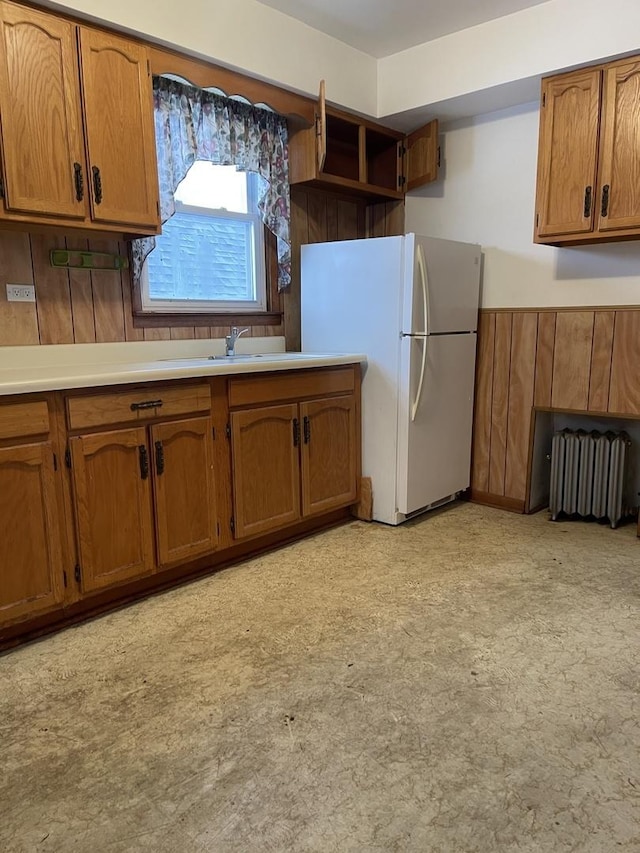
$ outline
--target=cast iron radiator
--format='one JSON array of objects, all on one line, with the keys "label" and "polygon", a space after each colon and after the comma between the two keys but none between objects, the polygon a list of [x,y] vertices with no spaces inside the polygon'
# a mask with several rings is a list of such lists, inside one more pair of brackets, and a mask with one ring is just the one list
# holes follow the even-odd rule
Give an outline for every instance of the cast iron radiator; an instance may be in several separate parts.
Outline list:
[{"label": "cast iron radiator", "polygon": [[629,436],[624,432],[620,433],[562,429],[554,434],[552,440],[550,498],[551,519],[555,521],[560,515],[590,517],[599,520],[608,519],[613,529],[630,510],[623,504],[630,442]]}]

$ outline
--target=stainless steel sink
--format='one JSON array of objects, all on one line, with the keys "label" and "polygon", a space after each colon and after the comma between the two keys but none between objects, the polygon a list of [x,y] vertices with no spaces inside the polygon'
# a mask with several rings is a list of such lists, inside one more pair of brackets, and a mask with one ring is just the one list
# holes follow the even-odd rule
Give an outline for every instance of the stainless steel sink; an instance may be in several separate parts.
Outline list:
[{"label": "stainless steel sink", "polygon": [[207,361],[212,360],[218,362],[226,362],[231,363],[261,359],[273,361],[285,361],[301,359],[318,358],[322,358],[322,355],[297,352],[280,352],[273,353],[237,354],[233,356],[220,355],[202,356],[187,356],[161,359],[161,361]]}]

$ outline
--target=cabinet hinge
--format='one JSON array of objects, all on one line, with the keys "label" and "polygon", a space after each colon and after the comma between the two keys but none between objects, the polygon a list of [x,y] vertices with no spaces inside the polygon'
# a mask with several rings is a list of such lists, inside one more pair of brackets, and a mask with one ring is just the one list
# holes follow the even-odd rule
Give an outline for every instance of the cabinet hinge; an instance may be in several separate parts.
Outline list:
[{"label": "cabinet hinge", "polygon": [[220,527],[220,523],[219,520],[216,524],[217,530],[217,534],[219,538],[221,532]]},{"label": "cabinet hinge", "polygon": [[536,213],[536,217],[535,222],[537,228],[539,224],[539,215],[540,214]]},{"label": "cabinet hinge", "polygon": [[227,423],[226,426],[225,431],[227,439],[231,440],[231,427],[230,423]]},{"label": "cabinet hinge", "polygon": [[157,213],[158,217],[160,217],[160,204],[159,199],[156,203]]},{"label": "cabinet hinge", "polygon": [[230,521],[230,528],[232,533],[235,533],[235,521],[233,516],[231,516]]},{"label": "cabinet hinge", "polygon": [[68,469],[71,469],[72,465],[72,461],[71,452],[69,447],[67,447],[65,451],[65,455],[64,456],[65,460],[65,464]]},{"label": "cabinet hinge", "polygon": [[405,176],[401,175],[399,176],[398,177],[398,184],[399,188],[403,186],[406,182],[406,180]]},{"label": "cabinet hinge", "polygon": [[58,472],[58,465],[57,456],[54,452],[53,457],[53,463],[54,471]]},{"label": "cabinet hinge", "polygon": [[215,427],[212,427],[212,435],[214,442],[216,439],[216,431]]},{"label": "cabinet hinge", "polygon": [[5,191],[3,178],[0,175],[0,198],[4,199],[5,197]]},{"label": "cabinet hinge", "polygon": [[403,145],[399,145],[398,148],[398,155],[400,158],[404,156],[407,152],[407,148]]},{"label": "cabinet hinge", "polygon": [[542,107],[545,107],[546,105],[546,93],[543,93],[542,98]]},{"label": "cabinet hinge", "polygon": [[147,59],[147,68],[148,76],[151,76],[151,70],[150,61],[151,60]]},{"label": "cabinet hinge", "polygon": [[75,566],[74,569],[74,577],[76,582],[80,584],[81,578],[81,568],[78,562]]},{"label": "cabinet hinge", "polygon": [[63,570],[63,584],[66,589],[68,585],[67,575],[66,570]]}]

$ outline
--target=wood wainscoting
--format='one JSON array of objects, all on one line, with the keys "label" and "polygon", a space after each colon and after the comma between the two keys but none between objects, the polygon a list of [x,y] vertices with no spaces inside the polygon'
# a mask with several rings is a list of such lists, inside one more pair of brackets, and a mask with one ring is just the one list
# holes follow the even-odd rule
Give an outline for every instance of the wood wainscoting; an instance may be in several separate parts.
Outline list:
[{"label": "wood wainscoting", "polygon": [[637,366],[640,362],[640,307],[539,310],[482,310],[479,323],[471,492],[472,500],[521,512],[525,510],[528,487],[529,454],[533,427],[533,407],[600,415],[640,417],[640,382]]},{"label": "wood wainscoting", "polygon": [[[54,268],[49,264],[50,249],[63,248],[127,254],[127,243],[113,239],[88,239],[76,236],[0,231],[0,346],[83,343],[206,338],[221,338],[229,333],[229,325],[139,328],[134,326],[130,273],[128,269],[120,271]],[[301,187],[291,187],[292,224],[292,283],[290,289],[282,294],[283,323],[274,325],[253,325],[251,331],[252,336],[285,335],[288,349],[300,349],[300,246],[304,243],[402,234],[404,227],[404,201],[368,205],[362,199]],[[5,283],[35,284],[37,302],[7,302]]]}]

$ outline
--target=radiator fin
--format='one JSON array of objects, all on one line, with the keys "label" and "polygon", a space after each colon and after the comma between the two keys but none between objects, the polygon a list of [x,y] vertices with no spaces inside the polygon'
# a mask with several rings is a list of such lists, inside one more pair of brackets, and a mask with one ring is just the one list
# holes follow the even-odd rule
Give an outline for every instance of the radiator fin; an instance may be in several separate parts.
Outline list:
[{"label": "radiator fin", "polygon": [[556,520],[560,515],[590,517],[600,520],[608,519],[613,529],[627,513],[624,501],[630,442],[629,436],[624,432],[620,433],[562,429],[553,435],[552,444],[550,486],[550,509],[552,520]]}]

